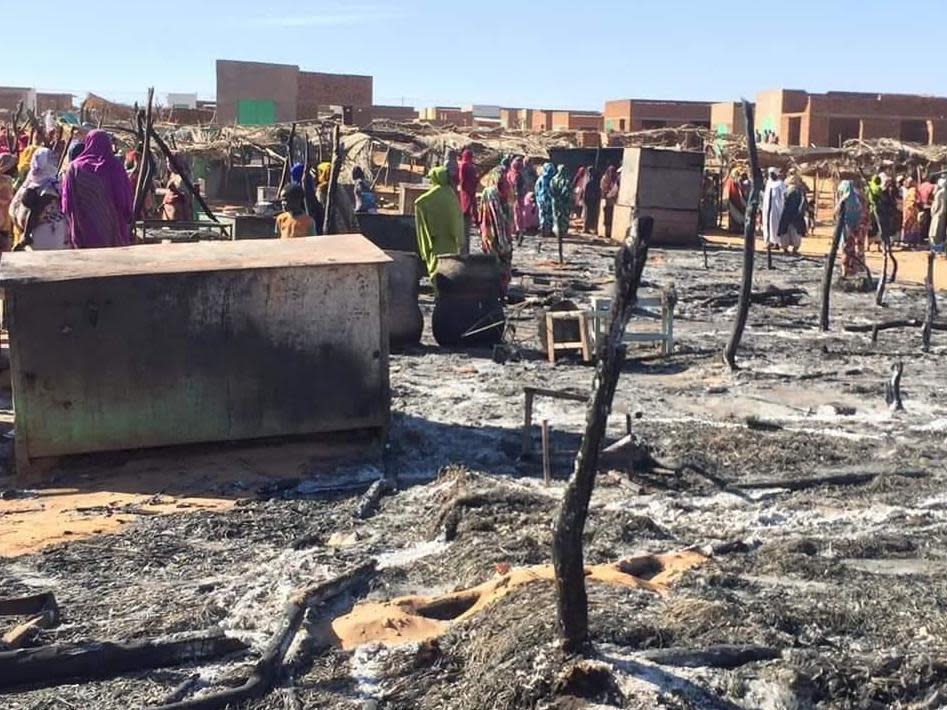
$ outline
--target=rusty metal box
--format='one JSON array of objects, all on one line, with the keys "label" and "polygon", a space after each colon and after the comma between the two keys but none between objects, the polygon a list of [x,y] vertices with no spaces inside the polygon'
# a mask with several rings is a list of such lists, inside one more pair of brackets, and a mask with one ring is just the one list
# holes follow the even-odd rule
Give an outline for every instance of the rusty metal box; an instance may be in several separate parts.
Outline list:
[{"label": "rusty metal box", "polygon": [[387,428],[390,410],[386,254],[358,234],[301,239],[167,244],[91,250],[4,254],[0,266],[0,281],[9,318],[11,359],[18,465],[28,466],[31,459],[89,452],[318,433],[352,429]]}]

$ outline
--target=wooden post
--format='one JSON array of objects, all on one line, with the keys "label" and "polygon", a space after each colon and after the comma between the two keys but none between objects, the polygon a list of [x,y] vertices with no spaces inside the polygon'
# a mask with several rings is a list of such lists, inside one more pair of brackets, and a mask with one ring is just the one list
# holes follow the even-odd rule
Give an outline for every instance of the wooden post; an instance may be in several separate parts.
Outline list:
[{"label": "wooden post", "polygon": [[763,178],[759,166],[756,142],[753,107],[744,98],[743,103],[752,185],[745,217],[743,274],[739,297],[737,317],[730,340],[724,352],[724,360],[733,371],[737,368],[735,359],[746,323],[751,299],[755,253],[755,226],[763,184]]},{"label": "wooden post", "polygon": [[327,235],[332,233],[332,219],[336,201],[334,194],[337,187],[338,179],[343,160],[340,135],[340,128],[337,123],[333,128],[332,139],[332,156],[330,177],[327,189],[323,230],[323,234]]},{"label": "wooden post", "polygon": [[654,222],[649,216],[635,219],[631,237],[617,253],[615,267],[616,281],[608,333],[599,343],[591,397],[588,405],[585,430],[573,473],[568,482],[558,516],[554,533],[552,554],[556,580],[558,617],[564,648],[567,652],[584,652],[588,650],[588,614],[582,539],[608,417],[625,354],[623,335],[637,301],[637,292],[647,257],[648,245]]},{"label": "wooden post", "polygon": [[931,336],[934,319],[937,313],[936,295],[934,285],[934,270],[935,256],[933,251],[929,251],[927,255],[927,269],[925,281],[926,297],[926,305],[925,318],[922,333],[922,348],[925,353],[930,351]]},{"label": "wooden post", "polygon": [[[219,219],[213,213],[202,196],[198,192],[187,174],[181,174],[182,180],[188,189],[198,202],[202,209],[213,222],[219,223]],[[167,145],[156,131],[153,126],[148,126],[148,132],[155,143],[169,162],[173,160],[173,154]]]},{"label": "wooden post", "polygon": [[59,157],[59,160],[57,172],[61,173],[63,169],[70,145],[75,136],[76,128],[75,126],[71,126],[68,136],[64,143],[62,153]]},{"label": "wooden post", "polygon": [[551,481],[551,468],[550,459],[551,455],[550,448],[550,432],[548,419],[542,419],[542,457],[544,485],[548,487]]},{"label": "wooden post", "polygon": [[831,245],[824,268],[821,297],[820,330],[824,332],[829,330],[829,314],[831,287],[835,261],[837,256],[839,246],[844,234],[844,211],[840,206],[836,220],[836,224]]},{"label": "wooden post", "polygon": [[296,130],[296,122],[292,124],[287,146],[287,155],[283,167],[277,193],[277,199],[282,199],[283,190],[289,180],[292,163],[292,153]]},{"label": "wooden post", "polygon": [[147,105],[145,113],[145,123],[143,132],[136,187],[134,198],[134,204],[132,226],[133,232],[135,222],[140,219],[145,200],[149,177],[148,164],[150,153],[150,142],[153,120],[152,113],[153,109],[154,87],[149,87],[147,94]]}]

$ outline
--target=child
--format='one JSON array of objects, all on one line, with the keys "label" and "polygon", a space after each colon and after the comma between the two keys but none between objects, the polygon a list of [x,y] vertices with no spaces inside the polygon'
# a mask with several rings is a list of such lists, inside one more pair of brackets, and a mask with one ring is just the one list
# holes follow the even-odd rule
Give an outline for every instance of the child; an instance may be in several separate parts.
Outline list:
[{"label": "child", "polygon": [[283,194],[283,199],[286,211],[276,217],[276,231],[281,239],[285,239],[312,236],[316,236],[315,224],[313,220],[307,213],[305,209],[305,198],[304,191],[301,185],[293,183],[285,188]]}]

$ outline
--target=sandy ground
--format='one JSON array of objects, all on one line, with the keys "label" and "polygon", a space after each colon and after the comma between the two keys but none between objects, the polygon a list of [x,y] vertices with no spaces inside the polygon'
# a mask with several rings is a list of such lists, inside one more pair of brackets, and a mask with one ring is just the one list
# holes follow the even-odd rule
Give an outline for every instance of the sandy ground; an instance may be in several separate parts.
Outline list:
[{"label": "sandy ground", "polygon": [[[550,562],[551,526],[583,427],[584,407],[573,402],[538,399],[533,421],[550,420],[554,482],[546,488],[536,457],[521,458],[522,388],[528,384],[587,393],[593,369],[569,356],[551,366],[539,350],[535,327],[542,308],[561,295],[583,305],[605,294],[615,246],[582,239],[569,240],[563,269],[548,265],[554,247],[531,237],[516,251],[514,287],[528,274],[525,302],[508,308],[513,358],[498,364],[488,351],[441,351],[426,332],[422,347],[391,357],[393,425],[386,455],[335,469],[300,450],[262,449],[248,466],[241,449],[211,449],[176,455],[177,481],[156,474],[154,459],[136,454],[96,466],[96,483],[79,485],[65,469],[48,485],[93,493],[129,522],[86,537],[52,531],[43,550],[0,559],[0,596],[54,590],[64,622],[31,638],[29,644],[144,638],[217,626],[251,644],[251,652],[206,664],[144,671],[103,681],[7,692],[2,701],[9,708],[69,707],[122,708],[155,705],[195,673],[191,695],[241,683],[279,622],[281,610],[294,591],[373,558],[379,569],[365,587],[313,611],[297,644],[300,653],[272,693],[245,708],[487,708],[556,707],[697,708],[937,708],[947,701],[947,469],[947,405],[941,395],[945,335],[935,331],[931,353],[921,353],[919,329],[883,332],[877,343],[843,330],[844,324],[923,314],[922,291],[896,283],[882,309],[869,294],[834,290],[830,333],[817,331],[819,259],[778,257],[772,272],[759,257],[755,289],[799,287],[810,294],[794,306],[753,306],[736,373],[725,369],[719,356],[732,322],[741,258],[738,249],[711,249],[708,270],[699,251],[653,250],[645,275],[648,294],[673,283],[678,294],[675,354],[665,359],[647,347],[633,353],[619,382],[608,435],[617,440],[630,413],[636,436],[674,472],[656,472],[621,454],[604,460],[585,532],[586,563],[606,566],[631,557],[694,548],[710,559],[678,576],[664,595],[619,584],[589,584],[593,658],[581,662],[557,650],[554,586],[543,580],[526,581],[465,618],[456,608],[437,624],[438,638],[419,643],[328,644],[317,630],[362,605],[460,594]],[[369,520],[354,517],[361,491],[383,468],[400,486]],[[768,653],[724,668],[699,655],[716,644],[749,644]],[[884,382],[895,361],[904,362],[904,412],[892,413],[883,399]],[[6,507],[46,504],[39,489],[5,479]],[[805,484],[810,476],[870,473],[856,485]],[[653,652],[675,649],[699,654],[689,664],[656,660]],[[191,498],[211,498],[210,507],[175,508]],[[653,327],[653,321],[639,317],[632,328]],[[140,514],[151,505],[166,515]],[[130,507],[114,494],[134,495]]]}]

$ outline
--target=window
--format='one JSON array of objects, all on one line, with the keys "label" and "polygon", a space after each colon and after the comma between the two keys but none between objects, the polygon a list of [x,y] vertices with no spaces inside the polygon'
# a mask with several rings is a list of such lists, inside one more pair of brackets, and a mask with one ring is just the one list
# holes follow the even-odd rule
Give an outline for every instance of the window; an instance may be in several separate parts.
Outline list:
[{"label": "window", "polygon": [[270,125],[276,123],[276,109],[274,100],[256,100],[242,99],[238,101],[237,122],[242,125]]},{"label": "window", "polygon": [[624,132],[626,131],[626,120],[624,119],[620,119],[619,122],[619,131]]}]

